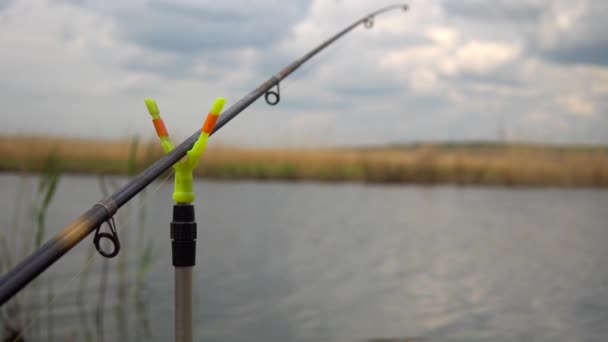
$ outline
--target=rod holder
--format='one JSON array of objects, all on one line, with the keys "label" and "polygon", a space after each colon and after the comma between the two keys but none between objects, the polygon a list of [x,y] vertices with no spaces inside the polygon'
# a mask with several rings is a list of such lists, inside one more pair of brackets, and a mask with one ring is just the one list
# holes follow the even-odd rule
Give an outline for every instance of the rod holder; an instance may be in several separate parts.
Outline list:
[{"label": "rod holder", "polygon": [[197,225],[195,221],[195,215],[194,206],[191,204],[178,203],[173,206],[173,219],[170,225],[170,233],[172,241],[172,258],[173,266],[178,267],[190,267],[195,265],[196,251]]}]

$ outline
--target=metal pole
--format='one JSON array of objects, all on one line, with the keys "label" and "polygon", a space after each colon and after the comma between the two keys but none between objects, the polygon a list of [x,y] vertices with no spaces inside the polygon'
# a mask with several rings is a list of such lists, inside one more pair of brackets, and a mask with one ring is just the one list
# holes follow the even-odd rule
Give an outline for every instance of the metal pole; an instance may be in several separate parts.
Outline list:
[{"label": "metal pole", "polygon": [[[103,223],[109,220],[116,212],[121,207],[158,177],[186,155],[197,140],[201,132],[198,131],[139,174],[116,192],[102,201],[96,204],[42,246],[0,278],[0,305],[2,305],[40,274]],[[270,78],[222,113],[211,135],[215,133],[261,96],[267,94],[276,94],[277,101],[268,102],[275,105],[278,101],[278,92],[273,92],[271,89],[309,59],[338,39],[359,25],[371,28],[375,16],[393,10],[401,8],[406,11],[409,6],[403,4],[386,7],[365,16],[330,38],[301,58],[295,61]]]},{"label": "metal pole", "polygon": [[175,342],[192,342],[192,267],[175,267]]},{"label": "metal pole", "polygon": [[195,264],[196,256],[196,248],[197,226],[195,219],[195,213],[193,204],[176,203],[173,207],[173,219],[170,232],[172,243],[172,259],[175,270],[175,342],[192,342],[192,268]]}]

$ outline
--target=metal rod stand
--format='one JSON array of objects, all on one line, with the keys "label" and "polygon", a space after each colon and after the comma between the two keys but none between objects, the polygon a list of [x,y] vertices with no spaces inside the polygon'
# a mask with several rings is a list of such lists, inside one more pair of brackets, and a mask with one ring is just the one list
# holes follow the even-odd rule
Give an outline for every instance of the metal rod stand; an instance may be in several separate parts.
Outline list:
[{"label": "metal rod stand", "polygon": [[196,250],[196,242],[197,226],[195,221],[194,206],[190,204],[177,203],[173,208],[173,220],[171,223],[171,232],[173,265],[175,268],[175,342],[192,342],[192,269],[195,264]]},{"label": "metal rod stand", "polygon": [[175,270],[175,342],[192,342],[192,267],[176,267]]}]

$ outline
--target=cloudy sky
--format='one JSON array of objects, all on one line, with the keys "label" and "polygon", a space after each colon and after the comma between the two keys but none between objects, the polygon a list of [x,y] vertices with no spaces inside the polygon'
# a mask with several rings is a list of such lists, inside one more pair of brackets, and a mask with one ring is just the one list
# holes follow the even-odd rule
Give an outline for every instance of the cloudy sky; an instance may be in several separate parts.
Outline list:
[{"label": "cloudy sky", "polygon": [[[377,18],[373,30],[358,29],[326,50],[281,84],[282,103],[272,108],[260,100],[229,124],[213,139],[219,143],[279,145],[371,144],[422,141],[507,139],[557,143],[608,143],[608,2],[603,0],[453,0],[411,0],[409,13],[398,11]],[[212,1],[194,0],[78,1],[0,0],[0,134],[41,134],[112,138],[139,135],[148,139],[155,136],[142,99],[149,96],[157,99],[170,133],[179,141],[199,128],[214,97],[223,95],[231,105],[273,74],[346,25],[365,14],[393,2],[320,0],[308,1]]]}]

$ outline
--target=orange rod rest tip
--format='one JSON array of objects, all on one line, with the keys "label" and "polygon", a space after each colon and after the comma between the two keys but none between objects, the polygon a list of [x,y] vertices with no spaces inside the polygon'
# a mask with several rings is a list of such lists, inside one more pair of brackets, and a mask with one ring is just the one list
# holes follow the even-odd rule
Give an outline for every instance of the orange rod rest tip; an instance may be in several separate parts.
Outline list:
[{"label": "orange rod rest tip", "polygon": [[214,113],[209,113],[206,119],[202,128],[202,132],[209,134],[212,132],[217,120],[219,116],[220,115],[212,114]]},{"label": "orange rod rest tip", "polygon": [[153,123],[156,130],[158,136],[161,137],[166,137],[168,136],[168,132],[164,123],[162,119],[158,118],[160,119],[153,119]]}]

